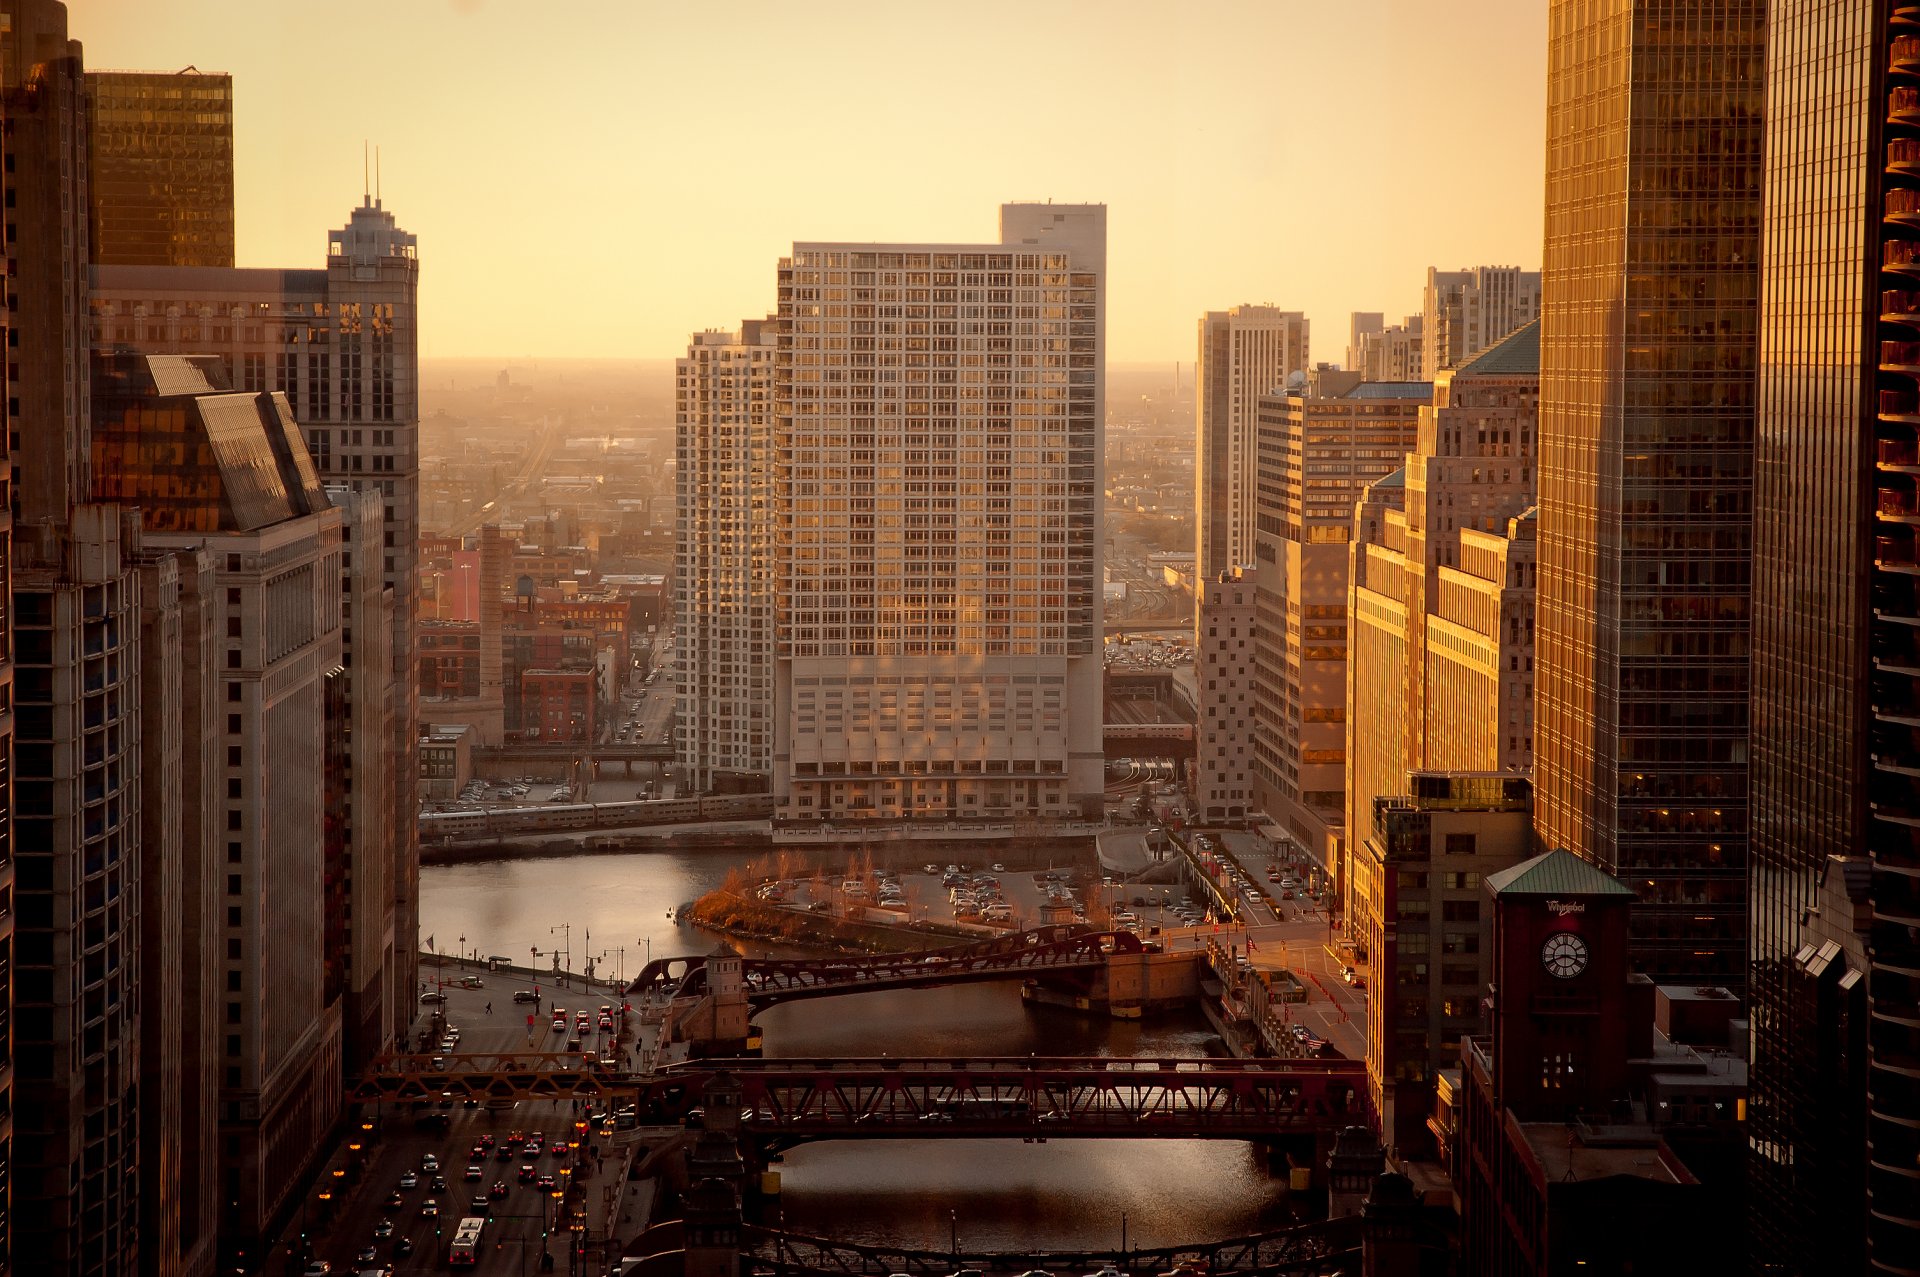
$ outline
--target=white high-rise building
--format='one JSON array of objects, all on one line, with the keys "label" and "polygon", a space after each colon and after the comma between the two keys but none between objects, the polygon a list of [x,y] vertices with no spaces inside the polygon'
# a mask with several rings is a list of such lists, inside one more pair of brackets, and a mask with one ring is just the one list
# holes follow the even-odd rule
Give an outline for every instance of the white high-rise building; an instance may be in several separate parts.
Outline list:
[{"label": "white high-rise building", "polygon": [[1095,817],[1102,805],[1102,546],[1105,206],[1013,204],[1002,206],[998,244],[797,243],[779,270],[780,347],[774,377],[773,453],[775,684],[774,784],[782,823]]},{"label": "white high-rise building", "polygon": [[1309,321],[1301,311],[1283,311],[1269,305],[1241,305],[1225,311],[1209,311],[1200,318],[1196,402],[1198,475],[1196,485],[1197,516],[1196,581],[1216,581],[1222,573],[1254,563],[1255,493],[1255,411],[1260,395],[1281,391],[1292,373],[1309,368]]},{"label": "white high-rise building", "polygon": [[710,331],[695,334],[676,370],[676,600],[677,754],[686,791],[766,790],[772,750],[772,630],[768,551],[771,535],[768,503],[770,392],[776,346],[772,321],[748,320],[737,333]]},{"label": "white high-rise building", "polygon": [[1452,272],[1430,267],[1424,292],[1421,332],[1423,365],[1418,380],[1434,381],[1441,370],[1460,367],[1541,314],[1541,273],[1508,266],[1481,266]]}]

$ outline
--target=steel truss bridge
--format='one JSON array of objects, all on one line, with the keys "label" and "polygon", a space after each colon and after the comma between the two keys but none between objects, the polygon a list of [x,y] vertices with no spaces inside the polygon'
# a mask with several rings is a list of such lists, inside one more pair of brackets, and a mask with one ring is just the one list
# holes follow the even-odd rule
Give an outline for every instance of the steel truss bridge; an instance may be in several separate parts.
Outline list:
[{"label": "steel truss bridge", "polygon": [[[1100,932],[1081,924],[1057,924],[944,949],[860,958],[787,959],[743,958],[744,994],[755,1010],[787,1001],[892,988],[932,986],[964,982],[1020,978],[1046,973],[1103,969],[1111,955],[1143,952],[1142,942],[1130,932]],[[629,996],[689,998],[710,992],[705,956],[653,959],[629,988]]]},{"label": "steel truss bridge", "polygon": [[[1214,1138],[1244,1140],[1299,1134],[1319,1134],[1368,1123],[1364,1062],[1339,1060],[1125,1059],[1067,1057],[725,1060],[667,1069],[659,1086],[679,1087],[684,1097],[720,1078],[739,1092],[739,1134],[770,1152],[821,1139],[952,1138]],[[641,1090],[642,1122],[671,1117],[673,1093]],[[709,1109],[709,1123],[720,1126],[719,1114]]]},{"label": "steel truss bridge", "polygon": [[742,1266],[746,1272],[764,1277],[884,1277],[890,1274],[909,1274],[913,1277],[944,1277],[958,1270],[972,1269],[985,1273],[1022,1273],[1033,1270],[1073,1274],[1115,1265],[1134,1273],[1166,1272],[1183,1267],[1209,1274],[1281,1274],[1322,1277],[1359,1272],[1361,1257],[1361,1221],[1356,1215],[1248,1236],[1167,1248],[1072,1252],[1048,1251],[1022,1252],[922,1251],[858,1245],[748,1225],[742,1229]]}]

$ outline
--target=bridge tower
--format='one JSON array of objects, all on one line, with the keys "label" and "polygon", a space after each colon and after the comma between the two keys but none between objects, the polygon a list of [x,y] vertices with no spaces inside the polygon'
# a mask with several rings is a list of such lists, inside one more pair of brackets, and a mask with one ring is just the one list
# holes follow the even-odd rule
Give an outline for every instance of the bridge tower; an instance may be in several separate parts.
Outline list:
[{"label": "bridge tower", "polygon": [[1349,1125],[1335,1136],[1331,1150],[1326,1160],[1328,1193],[1328,1219],[1358,1215],[1385,1169],[1385,1160],[1378,1141],[1367,1127]]}]

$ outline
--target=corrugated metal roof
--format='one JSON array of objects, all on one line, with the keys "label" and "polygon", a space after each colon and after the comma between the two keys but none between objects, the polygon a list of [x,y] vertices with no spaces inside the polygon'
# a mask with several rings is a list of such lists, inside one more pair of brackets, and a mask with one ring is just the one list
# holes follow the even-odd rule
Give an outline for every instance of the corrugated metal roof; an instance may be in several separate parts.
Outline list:
[{"label": "corrugated metal roof", "polygon": [[1483,352],[1454,373],[1455,378],[1472,375],[1502,376],[1521,375],[1538,375],[1540,371],[1540,321],[1536,318]]},{"label": "corrugated metal roof", "polygon": [[1431,400],[1433,383],[1425,381],[1409,381],[1405,382],[1361,382],[1348,393],[1338,397],[1354,399],[1404,399]]},{"label": "corrugated metal roof", "polygon": [[1632,890],[1615,878],[1564,849],[1556,849],[1487,877],[1485,882],[1495,895],[1588,896],[1632,896]]}]

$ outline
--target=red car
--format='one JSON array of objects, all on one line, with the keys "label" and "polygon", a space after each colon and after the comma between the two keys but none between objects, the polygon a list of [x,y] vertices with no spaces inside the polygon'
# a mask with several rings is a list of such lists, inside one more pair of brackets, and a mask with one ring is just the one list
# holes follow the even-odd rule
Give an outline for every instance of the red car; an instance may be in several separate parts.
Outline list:
[{"label": "red car", "polygon": [[489,1133],[480,1135],[478,1143],[480,1147],[487,1148],[491,1148],[495,1146],[496,1140],[494,1135]]},{"label": "red car", "polygon": [[503,1181],[496,1181],[489,1190],[489,1199],[494,1200],[501,1200],[508,1196],[508,1185]]},{"label": "red car", "polygon": [[538,1175],[537,1168],[531,1162],[520,1166],[518,1173],[518,1182],[525,1184],[534,1182]]}]

